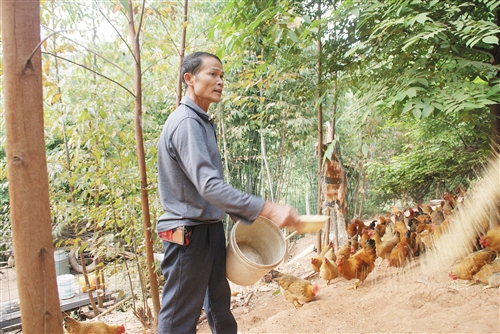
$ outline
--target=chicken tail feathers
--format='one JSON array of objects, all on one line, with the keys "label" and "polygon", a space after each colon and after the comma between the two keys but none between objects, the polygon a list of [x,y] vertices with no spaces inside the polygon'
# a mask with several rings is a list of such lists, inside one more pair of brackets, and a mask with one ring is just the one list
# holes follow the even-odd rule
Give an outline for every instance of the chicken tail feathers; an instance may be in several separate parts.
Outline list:
[{"label": "chicken tail feathers", "polygon": [[78,321],[70,317],[65,317],[64,320],[64,327],[66,328],[67,332],[71,332],[70,333],[74,331],[78,325],[79,324]]},{"label": "chicken tail feathers", "polygon": [[374,239],[369,239],[365,242],[365,246],[366,245],[374,250],[372,251],[375,252],[376,252],[376,244]]}]

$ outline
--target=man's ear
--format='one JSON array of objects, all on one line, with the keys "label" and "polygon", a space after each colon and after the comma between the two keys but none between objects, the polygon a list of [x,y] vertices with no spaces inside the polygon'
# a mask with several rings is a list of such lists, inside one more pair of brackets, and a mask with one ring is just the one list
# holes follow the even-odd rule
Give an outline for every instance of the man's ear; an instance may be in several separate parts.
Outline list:
[{"label": "man's ear", "polygon": [[191,85],[192,85],[192,83],[194,76],[192,73],[184,73],[184,80],[187,84],[188,86]]}]

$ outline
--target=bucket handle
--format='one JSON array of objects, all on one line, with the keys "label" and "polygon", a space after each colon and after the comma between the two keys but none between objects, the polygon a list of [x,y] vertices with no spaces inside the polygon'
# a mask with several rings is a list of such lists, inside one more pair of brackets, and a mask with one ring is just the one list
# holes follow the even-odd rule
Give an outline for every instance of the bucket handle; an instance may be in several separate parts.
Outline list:
[{"label": "bucket handle", "polygon": [[292,236],[296,235],[298,231],[296,230],[294,231],[286,237],[285,236],[285,240],[287,240],[291,238]]}]

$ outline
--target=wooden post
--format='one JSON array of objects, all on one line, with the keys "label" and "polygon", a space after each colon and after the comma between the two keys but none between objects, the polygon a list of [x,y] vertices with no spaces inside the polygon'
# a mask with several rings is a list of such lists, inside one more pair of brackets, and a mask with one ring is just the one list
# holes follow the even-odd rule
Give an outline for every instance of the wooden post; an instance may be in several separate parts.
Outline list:
[{"label": "wooden post", "polygon": [[51,222],[47,168],[44,138],[42,76],[40,42],[40,6],[38,0],[11,1],[3,0],[1,9],[5,112],[6,149],[10,205],[14,251],[16,255],[16,269],[22,327],[23,333],[63,333],[61,312],[57,290],[53,243],[51,231]]}]

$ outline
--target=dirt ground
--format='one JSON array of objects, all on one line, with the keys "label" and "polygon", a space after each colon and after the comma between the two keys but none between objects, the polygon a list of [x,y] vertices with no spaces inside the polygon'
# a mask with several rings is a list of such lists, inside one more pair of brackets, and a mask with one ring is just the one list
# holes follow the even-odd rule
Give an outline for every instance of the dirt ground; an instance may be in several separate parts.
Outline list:
[{"label": "dirt ground", "polygon": [[[319,285],[320,291],[312,301],[297,309],[281,295],[277,284],[260,281],[252,286],[242,287],[231,283],[232,291],[236,294],[232,298],[232,310],[238,323],[240,333],[500,333],[500,297],[498,288],[485,289],[483,284],[469,286],[467,281],[453,281],[447,276],[454,264],[438,268],[421,266],[418,257],[413,264],[413,269],[407,269],[404,273],[393,267],[386,267],[386,262],[376,267],[364,282],[360,284],[357,290],[347,290],[356,280],[348,281],[341,277],[335,278],[328,287],[316,272],[313,276],[309,261],[312,252],[291,263],[276,268],[285,272],[304,277]],[[126,312],[115,311],[101,318],[106,323],[124,323],[128,333],[143,333],[143,327],[129,308]],[[1,281],[3,296],[8,288],[15,289],[15,274],[3,275]],[[204,320],[199,326],[197,333],[211,333],[207,324]],[[5,280],[8,275],[11,279]]]},{"label": "dirt ground", "polygon": [[[391,267],[387,268],[384,263],[373,271],[357,290],[347,290],[356,280],[348,281],[340,277],[331,282],[329,286],[325,286],[325,281],[316,274],[309,279],[320,286],[319,294],[309,303],[300,308],[296,309],[277,292],[278,288],[276,283],[267,284],[262,282],[250,287],[233,287],[235,291],[242,291],[234,298],[233,309],[241,333],[500,333],[499,289],[483,289],[484,285],[468,286],[468,282],[459,280],[453,281],[448,276],[451,267],[425,273],[420,267],[398,274],[398,269]],[[289,267],[280,268],[285,272],[297,274],[310,272],[309,256]],[[211,333],[206,323],[202,323],[197,333]],[[244,305],[246,299],[250,299],[248,305]]]},{"label": "dirt ground", "polygon": [[[435,267],[417,257],[412,266],[403,272],[393,267],[387,267],[385,262],[376,268],[356,290],[348,289],[356,280],[348,281],[341,277],[335,278],[328,287],[322,278],[312,272],[309,260],[314,253],[310,252],[297,260],[276,269],[309,279],[320,287],[319,293],[312,301],[297,309],[281,295],[277,283],[260,281],[253,285],[244,287],[232,284],[232,311],[238,323],[239,333],[500,333],[500,293],[498,288],[485,288],[485,284],[470,285],[467,281],[459,280],[453,281],[447,276],[457,262]],[[114,312],[104,321],[125,323],[128,333],[142,333],[142,328],[130,312]],[[206,321],[199,324],[197,334],[211,333]]]}]

